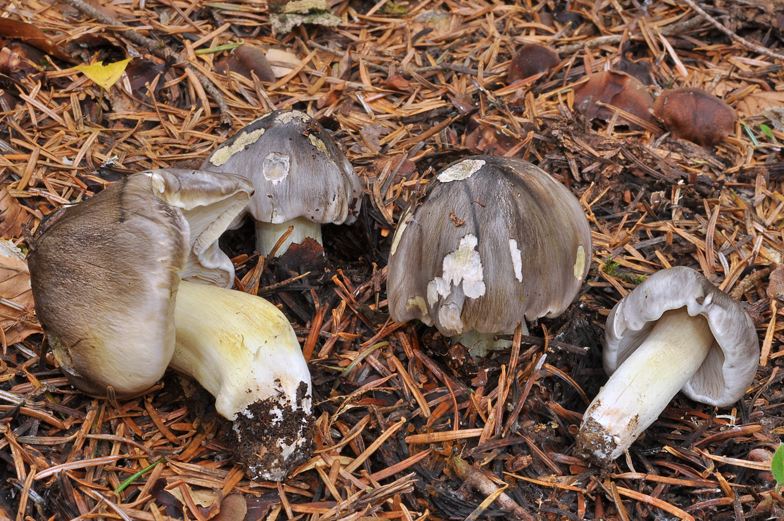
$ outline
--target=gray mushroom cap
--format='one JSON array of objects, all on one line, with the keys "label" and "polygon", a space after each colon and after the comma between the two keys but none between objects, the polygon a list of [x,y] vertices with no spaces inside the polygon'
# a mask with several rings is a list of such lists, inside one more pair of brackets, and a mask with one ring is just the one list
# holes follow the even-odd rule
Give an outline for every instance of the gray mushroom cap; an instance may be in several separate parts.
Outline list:
[{"label": "gray mushroom cap", "polygon": [[251,181],[256,192],[245,211],[258,221],[279,224],[302,217],[316,223],[354,223],[359,212],[362,185],[352,166],[330,136],[319,123],[303,112],[292,110],[273,111],[252,122],[215,150],[202,166],[202,170],[227,172],[239,175]]},{"label": "gray mushroom cap", "polygon": [[119,397],[146,390],[162,376],[172,356],[175,344],[174,306],[181,275],[190,272],[196,280],[223,280],[234,275],[231,263],[213,244],[217,242],[216,227],[229,222],[247,201],[252,191],[245,180],[226,175],[192,171],[156,170],[132,175],[116,183],[94,197],[65,210],[50,221],[31,247],[28,259],[37,314],[58,361],[71,382],[81,390],[94,395],[105,395],[108,386],[112,386]]},{"label": "gray mushroom cap", "polygon": [[724,407],[734,404],[745,392],[754,379],[760,354],[759,343],[753,322],[741,305],[708,281],[703,275],[688,267],[673,267],[653,274],[614,306],[606,322],[603,362],[605,373],[612,375],[634,351],[643,343],[657,321],[666,311],[685,308],[690,316],[704,315],[715,340],[703,364],[681,390],[689,398],[708,405]]},{"label": "gray mushroom cap", "polygon": [[407,209],[398,224],[389,259],[387,289],[391,317],[398,322],[416,319],[437,327],[443,334],[452,336],[473,330],[482,333],[511,332],[524,317],[529,320],[557,316],[569,306],[579,291],[591,263],[591,239],[589,225],[579,202],[570,191],[541,169],[525,161],[493,156],[477,156],[450,164],[428,184],[427,196],[421,206]]}]

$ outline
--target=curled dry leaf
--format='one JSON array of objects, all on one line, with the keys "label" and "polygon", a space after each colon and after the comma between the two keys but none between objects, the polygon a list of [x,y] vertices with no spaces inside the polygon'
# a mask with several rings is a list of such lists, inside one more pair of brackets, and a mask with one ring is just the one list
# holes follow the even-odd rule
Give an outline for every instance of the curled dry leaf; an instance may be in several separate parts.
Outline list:
[{"label": "curled dry leaf", "polygon": [[508,70],[507,77],[509,83],[513,83],[520,80],[534,76],[541,73],[546,76],[560,61],[557,53],[546,47],[535,44],[526,44],[519,49],[512,59]]},{"label": "curled dry leaf", "polygon": [[[185,487],[188,491],[190,498],[197,507],[201,507],[207,510],[216,509],[219,503],[222,509],[219,497],[215,490],[211,490],[191,487],[186,484]],[[182,488],[180,487],[173,487],[168,490],[178,501],[184,505],[188,505],[184,498]]]},{"label": "curled dry leaf", "polygon": [[[611,118],[613,114],[612,110],[596,103],[608,104],[623,110],[645,121],[656,124],[652,114],[654,102],[646,87],[637,79],[625,73],[614,71],[604,71],[590,75],[586,81],[576,86],[574,90],[575,107],[589,120],[594,118],[607,119]],[[637,128],[634,124],[619,116],[618,123]]]},{"label": "curled dry leaf", "polygon": [[220,511],[216,516],[212,518],[212,521],[243,521],[247,515],[248,509],[246,498],[239,494],[232,494],[223,499],[220,505]]},{"label": "curled dry leaf", "polygon": [[215,67],[218,71],[225,74],[228,70],[241,75],[252,80],[252,72],[260,81],[267,82],[274,82],[277,75],[271,67],[263,50],[257,47],[245,43],[224,56],[216,62]]},{"label": "curled dry leaf", "polygon": [[0,328],[3,332],[2,344],[4,349],[9,345],[22,341],[29,335],[43,332],[33,315],[34,303],[31,287],[29,271],[23,253],[9,241],[3,240],[0,243],[0,299]]},{"label": "curled dry leaf", "polygon": [[361,128],[360,133],[363,142],[370,152],[377,153],[381,149],[380,138],[388,133],[389,129],[383,125],[376,123],[371,124],[366,124]]},{"label": "curled dry leaf", "polygon": [[7,38],[12,38],[17,39],[39,49],[56,58],[67,61],[72,61],[70,56],[62,50],[40,29],[32,24],[6,18],[0,18],[0,36]]},{"label": "curled dry leaf", "polygon": [[0,191],[0,236],[7,237],[20,237],[22,234],[22,226],[26,221],[28,216],[22,207],[15,198],[10,195],[7,188],[3,187]]},{"label": "curled dry leaf", "polygon": [[271,49],[266,52],[266,59],[273,73],[276,78],[284,77],[299,65],[302,61],[293,53],[278,49]]},{"label": "curled dry leaf", "polygon": [[734,129],[737,113],[723,101],[703,90],[695,88],[681,88],[663,92],[656,101],[654,111],[655,115],[672,134],[674,138],[687,140],[703,146],[712,146],[718,143],[728,136]]},{"label": "curled dry leaf", "polygon": [[385,85],[387,89],[402,91],[406,91],[410,89],[410,82],[403,77],[403,76],[399,74],[395,74],[388,77],[386,81]]},{"label": "curled dry leaf", "polygon": [[784,266],[777,266],[769,276],[769,284],[766,290],[766,295],[771,299],[775,299],[784,302]]},{"label": "curled dry leaf", "polygon": [[755,91],[745,96],[737,102],[737,109],[739,113],[745,117],[751,117],[759,115],[767,109],[784,107],[784,92],[780,91],[773,91],[769,92],[763,91]]}]

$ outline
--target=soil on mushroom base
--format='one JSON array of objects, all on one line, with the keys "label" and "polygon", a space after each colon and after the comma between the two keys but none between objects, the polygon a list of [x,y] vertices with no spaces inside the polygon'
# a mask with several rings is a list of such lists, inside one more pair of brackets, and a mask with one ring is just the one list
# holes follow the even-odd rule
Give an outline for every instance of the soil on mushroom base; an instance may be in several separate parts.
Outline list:
[{"label": "soil on mushroom base", "polygon": [[238,415],[232,427],[226,434],[226,443],[238,461],[243,463],[250,476],[270,468],[279,466],[278,462],[283,460],[285,449],[294,444],[301,438],[306,439],[305,444],[298,452],[299,458],[290,462],[289,468],[294,468],[308,458],[314,447],[312,431],[311,415],[302,410],[302,405],[308,394],[308,385],[301,381],[297,391],[296,403],[281,403],[280,397],[271,397],[265,400],[251,404],[247,409]]}]

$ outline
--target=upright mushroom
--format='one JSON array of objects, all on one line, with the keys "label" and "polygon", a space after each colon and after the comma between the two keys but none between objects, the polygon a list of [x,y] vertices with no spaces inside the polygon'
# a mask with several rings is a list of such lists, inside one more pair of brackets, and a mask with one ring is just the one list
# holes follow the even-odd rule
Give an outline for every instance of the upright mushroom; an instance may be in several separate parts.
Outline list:
[{"label": "upright mushroom", "polygon": [[675,267],[655,273],[615,305],[608,318],[605,330],[604,370],[611,377],[586,411],[577,439],[577,451],[584,457],[602,466],[608,465],[633,443],[656,419],[679,390],[695,401],[718,407],[728,407],[740,399],[754,378],[760,354],[758,340],[752,320],[740,305],[693,269],[685,267]]},{"label": "upright mushroom", "polygon": [[110,386],[119,398],[142,392],[159,380],[169,364],[195,378],[217,397],[216,410],[232,421],[238,419],[231,434],[251,477],[282,480],[286,470],[309,452],[310,377],[295,335],[284,314],[262,299],[222,288],[180,281],[180,276],[229,286],[233,280],[233,265],[217,246],[218,236],[248,202],[252,190],[248,182],[235,176],[197,171],[155,170],[129,176],[88,200],[68,209],[53,219],[30,247],[29,261],[32,288],[38,314],[54,353],[65,374],[76,387],[92,395],[105,396]]},{"label": "upright mushroom", "polygon": [[252,182],[255,192],[246,210],[256,221],[256,248],[259,253],[267,256],[280,237],[292,224],[294,228],[292,234],[278,251],[276,255],[282,255],[291,243],[300,243],[309,237],[321,243],[321,223],[341,224],[354,222],[359,212],[363,187],[352,166],[330,136],[319,123],[303,112],[292,110],[279,110],[265,115],[249,124],[215,150],[203,164],[202,169],[209,171],[227,172],[244,177]]},{"label": "upright mushroom", "polygon": [[569,306],[579,291],[591,263],[591,240],[589,226],[579,202],[570,191],[542,170],[525,161],[493,156],[477,156],[450,164],[430,182],[424,202],[419,207],[409,207],[402,215],[392,243],[388,268],[387,290],[391,317],[400,322],[416,318],[428,325],[435,324],[442,334],[453,337],[471,332],[462,342],[466,345],[485,344],[494,334],[511,333],[520,322],[559,315]]}]

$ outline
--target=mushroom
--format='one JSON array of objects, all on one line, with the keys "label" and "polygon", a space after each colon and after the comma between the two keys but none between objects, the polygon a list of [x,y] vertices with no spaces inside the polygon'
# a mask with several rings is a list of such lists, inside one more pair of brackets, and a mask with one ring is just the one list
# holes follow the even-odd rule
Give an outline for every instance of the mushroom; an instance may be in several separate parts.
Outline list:
[{"label": "mushroom", "polygon": [[557,316],[567,308],[578,294],[591,263],[591,238],[588,222],[578,201],[570,191],[542,170],[525,161],[495,156],[476,156],[453,163],[441,171],[428,185],[426,198],[420,206],[409,206],[401,217],[392,243],[388,268],[387,290],[391,317],[398,322],[417,319],[428,325],[435,325],[441,333],[459,341],[479,354],[495,335],[511,333],[521,321],[525,330],[525,320]]},{"label": "mushroom", "polygon": [[238,448],[238,457],[253,478],[282,479],[286,470],[306,456],[309,450],[310,379],[305,361],[291,326],[279,310],[260,298],[222,288],[179,280],[181,276],[200,282],[211,281],[228,287],[235,276],[231,262],[217,246],[218,236],[247,203],[253,190],[247,181],[235,176],[199,171],[155,170],[131,175],[88,200],[53,217],[30,246],[29,261],[32,289],[39,318],[58,362],[73,385],[92,396],[107,396],[110,386],[118,398],[142,393],[160,379],[169,365],[197,379],[216,399],[217,412],[234,422],[229,441]]},{"label": "mushroom", "polygon": [[727,407],[739,400],[754,379],[760,354],[758,340],[752,320],[739,303],[717,288],[695,270],[685,267],[674,267],[654,273],[614,306],[606,322],[603,366],[610,378],[586,411],[577,439],[577,451],[587,459],[602,466],[607,466],[628,448],[646,428],[652,424],[679,390],[693,400],[716,407]]},{"label": "mushroom", "polygon": [[237,459],[243,463],[249,476],[269,480],[283,481],[288,469],[303,461],[312,450],[311,429],[311,385],[310,374],[295,333],[288,320],[279,309],[264,299],[242,292],[182,281],[179,287],[174,317],[176,328],[176,345],[170,367],[192,377],[216,398],[215,407],[220,414],[233,422],[228,442]]},{"label": "mushroom", "polygon": [[547,76],[553,68],[559,64],[560,60],[557,53],[545,46],[534,44],[525,44],[517,51],[511,60],[507,74],[507,79],[510,84],[536,75],[542,73],[542,76]]},{"label": "mushroom", "polygon": [[721,99],[699,88],[680,88],[663,92],[656,100],[654,106],[654,114],[672,134],[674,138],[687,140],[706,147],[718,144],[731,134],[735,129],[735,125],[738,118],[736,111]]},{"label": "mushroom", "polygon": [[352,166],[330,136],[319,123],[303,112],[292,110],[279,110],[265,115],[249,124],[215,150],[202,165],[202,170],[226,172],[242,176],[252,182],[255,192],[244,213],[250,213],[256,222],[256,247],[258,252],[265,256],[269,254],[280,237],[293,225],[293,232],[276,253],[281,256],[292,243],[301,243],[309,237],[322,244],[321,223],[354,223],[360,210],[362,186]]},{"label": "mushroom", "polygon": [[[654,101],[648,91],[647,87],[636,78],[620,71],[608,70],[587,75],[585,80],[574,87],[574,105],[589,121],[595,118],[610,120],[615,112],[611,107],[604,106],[607,104],[633,115],[643,121],[655,126],[655,118],[653,117]],[[623,117],[618,117],[618,123],[628,125],[634,128],[639,128],[635,122],[628,121]]]}]

